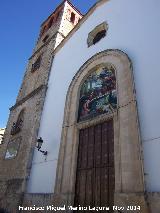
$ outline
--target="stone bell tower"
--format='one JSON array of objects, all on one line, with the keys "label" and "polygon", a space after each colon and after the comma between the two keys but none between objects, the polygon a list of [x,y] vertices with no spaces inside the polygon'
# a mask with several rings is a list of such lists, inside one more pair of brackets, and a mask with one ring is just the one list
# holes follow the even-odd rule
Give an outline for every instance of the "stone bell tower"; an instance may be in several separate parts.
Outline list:
[{"label": "stone bell tower", "polygon": [[0,166],[1,170],[0,175],[0,207],[11,212],[17,212],[18,205],[22,205],[24,195],[26,191],[26,183],[30,174],[32,162],[33,152],[36,145],[38,130],[46,92],[47,88],[47,84],[51,66],[52,58],[54,54],[54,50],[62,41],[79,21],[82,17],[81,13],[68,1],[66,0],[61,3],[51,15],[42,23],[38,39],[32,55],[29,59],[25,74],[23,80],[15,105],[10,108],[10,113],[4,137],[3,143],[0,148]]}]

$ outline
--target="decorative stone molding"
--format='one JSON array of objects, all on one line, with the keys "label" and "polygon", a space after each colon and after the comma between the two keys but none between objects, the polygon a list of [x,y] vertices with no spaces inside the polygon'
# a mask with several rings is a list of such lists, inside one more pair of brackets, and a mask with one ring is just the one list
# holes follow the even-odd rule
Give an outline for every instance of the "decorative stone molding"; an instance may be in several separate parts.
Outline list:
[{"label": "decorative stone molding", "polygon": [[148,200],[151,212],[154,213],[159,213],[160,207],[160,192],[149,192],[145,195],[148,197]]},{"label": "decorative stone molding", "polygon": [[43,45],[40,45],[42,46],[38,48],[31,56],[28,60],[32,60],[33,57],[40,52],[43,48],[43,47],[47,46],[50,42],[51,41],[54,39],[55,39],[59,32],[57,32],[49,38]]},{"label": "decorative stone molding", "polygon": [[[99,53],[95,55],[91,58],[82,66],[74,77],[69,87],[67,95],[65,108],[60,150],[57,169],[57,175],[55,187],[55,194],[63,194],[67,199],[69,204],[73,206],[74,198],[76,176],[79,136],[79,129],[86,128],[86,127],[100,123],[112,118],[114,123],[114,128],[115,172],[115,195],[118,193],[123,193],[127,198],[128,193],[132,193],[131,198],[135,197],[138,203],[137,193],[141,193],[141,199],[140,206],[143,201],[142,212],[146,212],[146,205],[144,195],[144,177],[141,156],[141,146],[140,139],[138,118],[135,93],[132,71],[132,64],[127,54],[119,50],[110,49]],[[110,64],[115,68],[117,84],[116,84],[118,100],[118,109],[113,114],[107,115],[101,115],[91,120],[84,121],[77,124],[78,108],[80,88],[87,76],[94,70],[96,66],[108,65],[106,64]],[[115,196],[115,204],[120,202],[125,205],[128,205],[132,204],[132,199],[127,201],[121,197],[119,202],[118,196]]]},{"label": "decorative stone molding", "polygon": [[102,123],[108,120],[109,120],[115,116],[116,116],[117,113],[115,112],[111,114],[103,114],[97,117],[81,122],[77,123],[76,125],[78,129],[83,129],[87,128],[91,126],[94,126],[100,123]]},{"label": "decorative stone molding", "polygon": [[10,108],[10,111],[14,110],[14,109],[20,105],[21,105],[26,101],[38,93],[43,89],[47,89],[47,85],[42,85],[40,86],[25,97],[21,100],[16,103],[15,105]]}]

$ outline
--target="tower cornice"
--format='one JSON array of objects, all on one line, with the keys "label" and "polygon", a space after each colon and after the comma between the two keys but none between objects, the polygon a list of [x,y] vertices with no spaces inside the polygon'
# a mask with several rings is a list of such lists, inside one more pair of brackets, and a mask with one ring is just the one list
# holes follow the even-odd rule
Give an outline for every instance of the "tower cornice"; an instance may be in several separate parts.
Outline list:
[{"label": "tower cornice", "polygon": [[51,16],[57,12],[58,9],[59,11],[59,7],[60,8],[67,2],[79,15],[84,16],[80,11],[81,10],[79,10],[68,0],[63,0],[61,4],[57,6],[57,8],[46,18],[48,19],[44,19],[46,20],[42,22],[41,26],[42,26],[48,21]]}]

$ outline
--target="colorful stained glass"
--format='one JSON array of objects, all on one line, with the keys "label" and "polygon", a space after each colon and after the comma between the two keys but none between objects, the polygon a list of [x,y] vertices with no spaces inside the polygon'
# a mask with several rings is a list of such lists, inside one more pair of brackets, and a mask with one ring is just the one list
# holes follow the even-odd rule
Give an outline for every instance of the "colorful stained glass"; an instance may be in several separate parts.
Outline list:
[{"label": "colorful stained glass", "polygon": [[79,113],[78,120],[81,121],[88,119],[89,119],[98,115],[106,113],[108,114],[113,112],[117,107],[117,102],[116,81],[115,72],[114,67],[110,66],[108,67],[103,67],[99,68],[90,75],[88,77],[85,81],[81,87],[80,93],[79,108]]}]

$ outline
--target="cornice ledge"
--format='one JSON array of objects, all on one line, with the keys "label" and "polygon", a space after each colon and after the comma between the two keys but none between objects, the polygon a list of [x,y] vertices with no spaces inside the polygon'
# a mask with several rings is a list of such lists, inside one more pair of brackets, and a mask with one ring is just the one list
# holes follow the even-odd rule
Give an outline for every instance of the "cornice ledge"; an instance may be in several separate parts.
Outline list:
[{"label": "cornice ledge", "polygon": [[49,44],[52,39],[54,39],[59,32],[58,30],[56,33],[51,36],[48,40],[49,41],[47,41],[43,44],[41,45],[43,46],[41,46],[32,54],[28,60],[31,60],[41,49]]},{"label": "cornice ledge", "polygon": [[20,105],[21,105],[26,101],[37,94],[43,89],[47,90],[45,89],[47,89],[47,85],[40,85],[39,87],[34,90],[25,97],[19,101],[13,106],[10,108],[10,111],[14,110],[14,109]]}]

